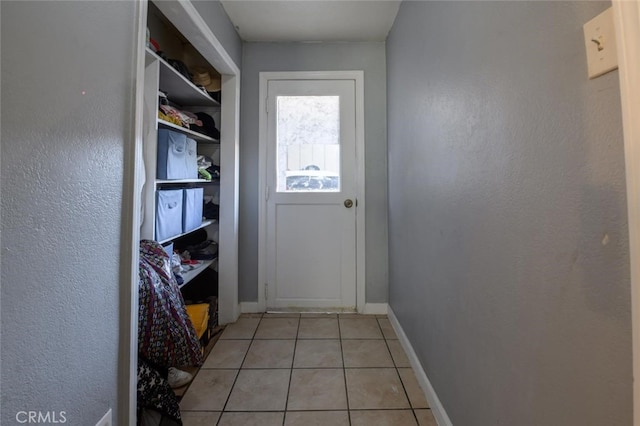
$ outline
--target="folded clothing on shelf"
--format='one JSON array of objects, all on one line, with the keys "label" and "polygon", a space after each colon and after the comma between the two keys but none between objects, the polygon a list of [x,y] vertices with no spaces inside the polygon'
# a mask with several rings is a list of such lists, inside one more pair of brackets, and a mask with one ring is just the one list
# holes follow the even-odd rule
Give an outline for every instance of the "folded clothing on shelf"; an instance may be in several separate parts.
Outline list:
[{"label": "folded clothing on shelf", "polygon": [[211,201],[207,201],[204,203],[203,210],[203,216],[208,219],[219,219],[219,205],[216,204]]},{"label": "folded clothing on shelf", "polygon": [[216,126],[215,122],[212,116],[204,112],[196,112],[197,120],[194,124],[190,125],[190,129],[195,131],[209,136],[215,139],[220,139],[220,133]]},{"label": "folded clothing on shelf", "polygon": [[191,128],[190,126],[194,125],[198,127],[202,126],[202,123],[197,115],[189,111],[181,110],[173,106],[166,104],[160,104],[159,107],[160,112],[179,121],[180,125],[186,128]]},{"label": "folded clothing on shelf", "polygon": [[178,126],[182,126],[182,122],[179,118],[167,115],[163,112],[160,110],[158,110],[158,118],[167,122],[174,124]]},{"label": "folded clothing on shelf", "polygon": [[209,240],[199,246],[193,247],[187,249],[192,260],[211,260],[216,258],[218,251],[218,245],[213,241]]},{"label": "folded clothing on shelf", "polygon": [[168,59],[167,62],[177,71],[187,79],[191,82],[193,81],[193,76],[189,69],[185,63],[179,60],[175,59]]},{"label": "folded clothing on shelf", "polygon": [[182,260],[182,265],[187,265],[198,264],[198,261],[207,260],[212,260],[216,258],[218,251],[218,246],[216,242],[208,240],[196,246],[187,247],[182,251],[180,255]]},{"label": "folded clothing on shelf", "polygon": [[212,158],[204,155],[198,155],[197,160],[198,174],[203,178],[210,181],[214,179],[220,179],[220,166],[214,164]]},{"label": "folded clothing on shelf", "polygon": [[201,229],[190,234],[175,240],[174,243],[175,250],[180,253],[180,256],[183,264],[189,264],[184,261],[192,261],[211,260],[216,258],[218,251],[218,246],[216,242],[209,239],[208,238],[207,230]]}]

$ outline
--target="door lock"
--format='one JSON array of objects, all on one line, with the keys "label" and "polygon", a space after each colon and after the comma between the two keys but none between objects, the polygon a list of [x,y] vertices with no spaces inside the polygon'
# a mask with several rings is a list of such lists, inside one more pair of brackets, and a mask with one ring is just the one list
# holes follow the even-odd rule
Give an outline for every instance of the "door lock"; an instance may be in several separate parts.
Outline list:
[{"label": "door lock", "polygon": [[352,207],[354,203],[353,202],[351,199],[347,199],[344,201],[344,205],[346,208],[350,208]]}]

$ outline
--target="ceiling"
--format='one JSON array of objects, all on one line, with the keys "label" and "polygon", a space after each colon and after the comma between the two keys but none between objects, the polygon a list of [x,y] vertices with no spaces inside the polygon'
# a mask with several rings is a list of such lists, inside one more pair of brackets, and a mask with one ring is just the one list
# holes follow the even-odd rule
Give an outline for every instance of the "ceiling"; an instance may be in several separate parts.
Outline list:
[{"label": "ceiling", "polygon": [[222,0],[223,6],[242,39],[246,41],[296,42],[305,41],[384,41],[392,26],[399,8],[400,0],[326,0],[322,1],[312,0],[293,0],[283,1],[261,0]]}]

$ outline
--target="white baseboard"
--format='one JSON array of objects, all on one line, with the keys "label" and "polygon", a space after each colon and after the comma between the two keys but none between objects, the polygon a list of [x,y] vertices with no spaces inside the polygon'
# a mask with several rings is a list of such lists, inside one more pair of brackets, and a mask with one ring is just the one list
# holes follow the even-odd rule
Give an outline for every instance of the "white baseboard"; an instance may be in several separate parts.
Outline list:
[{"label": "white baseboard", "polygon": [[388,310],[388,304],[386,303],[365,303],[364,308],[361,314],[372,315],[386,315]]},{"label": "white baseboard", "polygon": [[259,302],[240,302],[240,312],[243,313],[262,313],[263,311],[259,306]]},{"label": "white baseboard", "polygon": [[421,387],[425,393],[433,414],[437,422],[438,426],[453,426],[453,425],[439,399],[426,374],[411,344],[396,317],[391,307],[389,306],[387,312],[388,317],[410,362],[416,377]]},{"label": "white baseboard", "polygon": [[[95,426],[111,426],[113,425],[112,420],[112,410],[110,407],[109,409],[105,414],[98,422]],[[55,420],[54,423],[58,423]],[[55,411],[54,414],[55,416]],[[63,423],[65,422],[60,422]]]},{"label": "white baseboard", "polygon": [[[363,310],[362,314],[371,315],[386,315],[388,310],[388,303],[366,303]],[[258,302],[240,302],[240,313],[261,313],[265,311],[260,308]]]}]

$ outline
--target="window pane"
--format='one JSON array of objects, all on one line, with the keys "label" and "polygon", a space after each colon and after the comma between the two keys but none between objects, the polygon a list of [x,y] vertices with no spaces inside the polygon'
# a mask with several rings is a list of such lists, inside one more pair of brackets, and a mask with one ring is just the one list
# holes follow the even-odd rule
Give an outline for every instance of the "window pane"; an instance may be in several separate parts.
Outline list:
[{"label": "window pane", "polygon": [[340,131],[339,96],[277,96],[277,192],[336,192],[340,190]]}]

